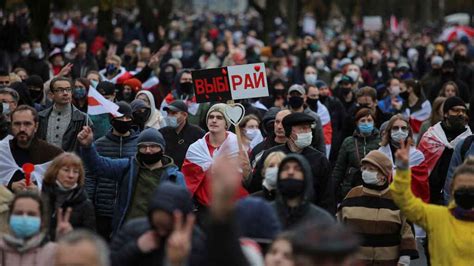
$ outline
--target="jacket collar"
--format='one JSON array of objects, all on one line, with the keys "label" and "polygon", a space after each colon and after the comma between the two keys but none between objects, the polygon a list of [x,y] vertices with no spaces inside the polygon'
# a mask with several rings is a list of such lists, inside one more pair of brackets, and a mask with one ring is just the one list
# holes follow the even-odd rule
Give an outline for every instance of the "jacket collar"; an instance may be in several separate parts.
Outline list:
[{"label": "jacket collar", "polygon": [[[84,116],[86,115],[79,110],[72,104],[71,103],[72,111],[72,118],[71,116],[72,121],[80,121],[84,120]],[[53,106],[50,107],[44,110],[37,115],[42,118],[46,118],[50,116],[53,109]]]}]

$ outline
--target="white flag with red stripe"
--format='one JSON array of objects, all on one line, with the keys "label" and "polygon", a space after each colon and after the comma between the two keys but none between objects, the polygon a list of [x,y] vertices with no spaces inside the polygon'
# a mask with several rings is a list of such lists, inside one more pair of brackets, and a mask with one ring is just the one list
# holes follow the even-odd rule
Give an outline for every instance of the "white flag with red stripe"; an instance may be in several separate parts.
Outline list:
[{"label": "white flag with red stripe", "polygon": [[100,114],[109,113],[117,117],[122,116],[122,114],[118,112],[119,106],[116,104],[108,100],[103,96],[92,86],[89,87],[88,98],[88,114],[91,115],[98,115]]},{"label": "white flag with red stripe", "polygon": [[390,18],[390,28],[391,32],[395,34],[399,34],[400,32],[399,24],[397,19],[393,14]]}]

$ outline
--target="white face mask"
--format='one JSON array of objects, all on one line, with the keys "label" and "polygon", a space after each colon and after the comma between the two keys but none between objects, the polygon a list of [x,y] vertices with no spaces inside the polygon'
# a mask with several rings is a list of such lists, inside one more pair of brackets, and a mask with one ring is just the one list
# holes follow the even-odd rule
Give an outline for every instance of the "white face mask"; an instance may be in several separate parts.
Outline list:
[{"label": "white face mask", "polygon": [[399,130],[397,131],[391,131],[391,138],[395,143],[399,143],[401,141],[405,141],[408,136],[408,132],[406,131]]},{"label": "white face mask", "polygon": [[181,50],[176,50],[171,52],[172,57],[177,59],[181,59],[183,55],[183,51]]},{"label": "white face mask", "polygon": [[377,172],[367,171],[369,170],[363,170],[362,173],[362,177],[363,181],[367,184],[373,185],[377,185],[379,181],[379,179],[377,177]]},{"label": "white face mask", "polygon": [[317,75],[315,74],[308,74],[304,76],[305,80],[305,82],[309,85],[315,85],[317,80]]},{"label": "white face mask", "polygon": [[400,87],[398,86],[391,86],[390,89],[390,93],[392,96],[396,96],[399,95],[400,91]]},{"label": "white face mask", "polygon": [[351,77],[354,82],[357,82],[359,77],[359,73],[356,71],[352,70],[348,72],[347,71],[347,76]]},{"label": "white face mask", "polygon": [[324,69],[325,65],[325,62],[322,60],[320,60],[316,62],[316,68],[320,70],[323,69]]},{"label": "white face mask", "polygon": [[278,167],[268,167],[265,171],[265,177],[264,182],[268,189],[274,189],[276,188],[278,169]]},{"label": "white face mask", "polygon": [[258,129],[246,129],[245,132],[246,137],[251,140],[253,140],[260,132],[260,130]]},{"label": "white face mask", "polygon": [[10,113],[10,111],[9,104],[7,103],[2,103],[2,114],[5,114],[6,115]]},{"label": "white face mask", "polygon": [[305,133],[301,133],[297,134],[297,138],[298,139],[294,140],[295,144],[298,148],[302,149],[311,145],[312,139],[312,132],[309,132]]}]

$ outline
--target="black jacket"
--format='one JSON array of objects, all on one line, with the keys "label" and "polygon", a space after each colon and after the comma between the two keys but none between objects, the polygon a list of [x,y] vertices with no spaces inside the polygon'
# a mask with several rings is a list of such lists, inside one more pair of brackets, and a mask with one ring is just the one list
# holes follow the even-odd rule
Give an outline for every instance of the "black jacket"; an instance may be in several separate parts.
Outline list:
[{"label": "black jacket", "polygon": [[[137,242],[139,237],[146,232],[153,229],[150,225],[149,219],[145,217],[134,219],[128,222],[113,238],[110,246],[111,250],[111,260],[113,266],[127,265],[166,265],[166,256],[165,252],[167,239],[159,238],[159,248],[146,254],[142,253],[138,247]],[[148,214],[156,210],[161,210],[168,212],[174,210],[178,210],[182,212],[185,217],[187,213],[192,212],[192,200],[186,189],[177,186],[168,182],[165,182],[156,189],[148,206]],[[185,265],[195,266],[207,265],[206,260],[205,238],[201,230],[195,225],[192,235],[192,245],[188,261]]]},{"label": "black jacket", "polygon": [[312,171],[308,161],[302,156],[298,154],[292,154],[285,157],[281,163],[279,169],[277,183],[277,187],[281,179],[280,177],[282,166],[289,161],[297,161],[300,166],[303,170],[304,174],[305,190],[300,205],[296,207],[289,207],[286,202],[286,199],[277,191],[277,195],[276,199],[272,204],[276,211],[284,229],[290,229],[302,224],[309,223],[335,223],[335,218],[329,213],[323,209],[312,204],[311,200],[313,196]]},{"label": "black jacket", "polygon": [[195,125],[189,124],[187,121],[182,130],[178,133],[176,133],[175,129],[171,127],[164,127],[159,130],[162,134],[166,142],[166,150],[171,152],[166,153],[174,160],[176,167],[177,165],[180,170],[182,165],[187,151],[190,145],[200,139],[205,135],[205,131],[199,127]]},{"label": "black jacket", "polygon": [[[82,228],[94,231],[96,230],[96,223],[94,207],[91,201],[88,198],[83,186],[77,186],[67,197],[65,201],[60,205],[64,212],[69,207],[73,208],[71,213],[70,222],[74,229]],[[49,233],[51,240],[55,239],[57,220],[57,209],[55,208],[55,204],[58,194],[61,193],[57,185],[53,185],[43,184],[42,191],[42,195],[48,204],[49,214]]]},{"label": "black jacket", "polygon": [[[82,112],[72,105],[72,113],[71,120],[63,136],[62,141],[62,146],[61,148],[65,151],[71,152],[78,151],[78,146],[77,135],[83,128],[86,124],[86,119],[89,119],[88,125],[92,127],[92,121],[88,117],[88,115]],[[40,112],[39,113],[39,126],[37,132],[37,137],[45,141],[47,137],[48,123],[49,117],[54,107],[52,106]]]},{"label": "black jacket", "polygon": [[[329,213],[334,214],[336,210],[333,185],[331,179],[331,171],[329,162],[323,153],[322,153],[310,146],[304,149],[301,153],[302,156],[307,159],[311,166],[311,174],[308,175],[312,177],[312,181],[311,183],[315,192],[311,201],[315,204],[327,210]],[[266,150],[257,164],[252,175],[252,179],[257,179],[250,181],[262,184],[263,178],[261,173],[265,159],[269,154],[276,151],[280,151],[286,154],[293,154],[287,144],[283,144]]]}]

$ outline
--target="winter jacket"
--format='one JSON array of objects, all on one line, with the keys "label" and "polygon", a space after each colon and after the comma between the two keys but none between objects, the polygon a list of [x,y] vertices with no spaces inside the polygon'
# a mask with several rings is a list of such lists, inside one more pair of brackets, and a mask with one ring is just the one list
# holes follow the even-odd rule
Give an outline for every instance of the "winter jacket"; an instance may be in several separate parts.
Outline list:
[{"label": "winter jacket", "polygon": [[[114,209],[119,190],[117,181],[111,179],[101,178],[101,176],[94,175],[94,173],[90,173],[86,180],[86,184],[90,198],[94,203],[97,216],[113,217]],[[107,134],[107,135],[95,141],[96,151],[102,156],[110,158],[127,158],[132,157],[136,154],[137,148],[137,139],[139,134],[136,131],[132,130],[130,135],[125,137],[120,137],[113,134],[111,129]]]},{"label": "winter jacket", "polygon": [[[80,111],[74,106],[72,104],[72,112],[71,121],[63,136],[62,143],[62,150],[72,152],[78,149],[77,135],[83,128],[86,124],[87,114]],[[36,135],[39,139],[46,140],[47,135],[48,123],[49,117],[54,107],[52,106],[40,112],[39,113],[39,126]],[[89,118],[89,126],[93,126],[91,121]]]},{"label": "winter jacket", "polygon": [[[111,260],[113,266],[130,265],[166,265],[166,239],[160,239],[158,249],[145,254],[140,251],[137,244],[138,238],[146,232],[153,229],[150,225],[149,219],[144,217],[130,220],[123,227],[113,238],[111,244]],[[182,212],[184,217],[193,210],[192,201],[188,192],[184,189],[168,182],[163,182],[158,187],[153,194],[152,198],[148,207],[148,214],[156,210],[161,210],[169,213],[174,210],[178,210]],[[204,235],[198,227],[194,226],[192,234],[192,244],[190,254],[187,261],[184,265],[196,266],[207,265],[206,260],[205,240]]]},{"label": "winter jacket", "polygon": [[[71,216],[69,221],[74,229],[82,228],[93,231],[96,231],[96,224],[94,207],[91,201],[87,197],[84,187],[78,186],[72,190],[65,200],[60,206],[65,211],[68,207],[72,208]],[[42,195],[47,203],[48,204],[49,218],[49,234],[51,240],[55,240],[57,214],[56,201],[59,191],[57,184],[51,185],[47,184],[43,184],[42,189]]]},{"label": "winter jacket", "polygon": [[9,232],[9,206],[11,202],[13,199],[14,195],[8,188],[4,186],[0,186],[0,234],[1,234]]},{"label": "winter jacket", "polygon": [[[112,159],[100,156],[97,152],[94,144],[89,147],[81,147],[80,151],[80,155],[87,168],[103,178],[115,180],[118,182],[118,193],[112,222],[113,234],[123,225],[133,197],[138,177],[139,163],[135,157],[116,159]],[[183,175],[173,163],[173,160],[169,157],[165,155],[162,160],[164,160],[165,170],[160,178],[163,181],[170,181],[185,186],[184,178]]]},{"label": "winter jacket", "polygon": [[[311,202],[333,214],[336,212],[336,208],[334,194],[334,189],[331,177],[331,171],[329,162],[324,154],[310,146],[303,149],[303,150],[300,154],[307,159],[311,166],[312,178],[311,185],[312,183],[314,193]],[[288,154],[293,154],[287,144],[283,144],[266,150],[257,164],[253,172],[251,183],[262,184],[264,178],[262,174],[263,165],[265,160],[270,153],[278,151]]]},{"label": "winter jacket", "polygon": [[[32,238],[29,242],[31,247],[24,252],[20,252],[6,243],[4,239],[0,237],[0,266],[8,266],[12,265],[19,266],[47,266],[54,265],[57,248],[57,244],[52,242],[46,242],[43,233]],[[36,242],[34,244],[31,242]]]},{"label": "winter jacket", "polygon": [[[360,176],[360,162],[370,151],[378,149],[380,140],[379,133],[380,132],[376,128],[368,138],[361,135],[357,129],[352,136],[346,138],[341,146],[337,160],[334,168],[332,174],[337,200],[339,203],[344,198],[351,188],[361,184],[358,179]],[[356,142],[359,150],[356,153]]]},{"label": "winter jacket", "polygon": [[395,177],[390,187],[393,199],[407,219],[420,226],[424,229],[429,236],[428,241],[428,245],[431,265],[448,265],[465,266],[472,265],[474,258],[474,252],[471,251],[474,246],[474,222],[459,219],[455,217],[451,211],[456,206],[441,206],[425,203],[420,199],[415,197],[410,186],[412,179],[410,169],[398,169]]},{"label": "winter jacket", "polygon": [[[277,191],[276,200],[272,204],[276,211],[282,226],[286,230],[291,229],[306,223],[335,223],[335,218],[325,210],[312,204],[311,200],[314,194],[312,182],[312,170],[307,160],[302,155],[296,154],[292,154],[285,157],[280,165],[284,165],[288,160],[297,161],[303,171],[304,175],[305,190],[299,206],[295,207],[289,207],[286,202],[286,198]],[[281,178],[281,166],[278,171],[277,188]]]},{"label": "winter jacket", "polygon": [[339,99],[329,96],[322,100],[321,99],[321,103],[325,105],[330,113],[332,128],[332,138],[331,149],[329,159],[332,165],[337,159],[337,156],[341,145],[343,141],[343,127],[345,119],[346,114],[344,110],[344,106],[342,104]]}]

